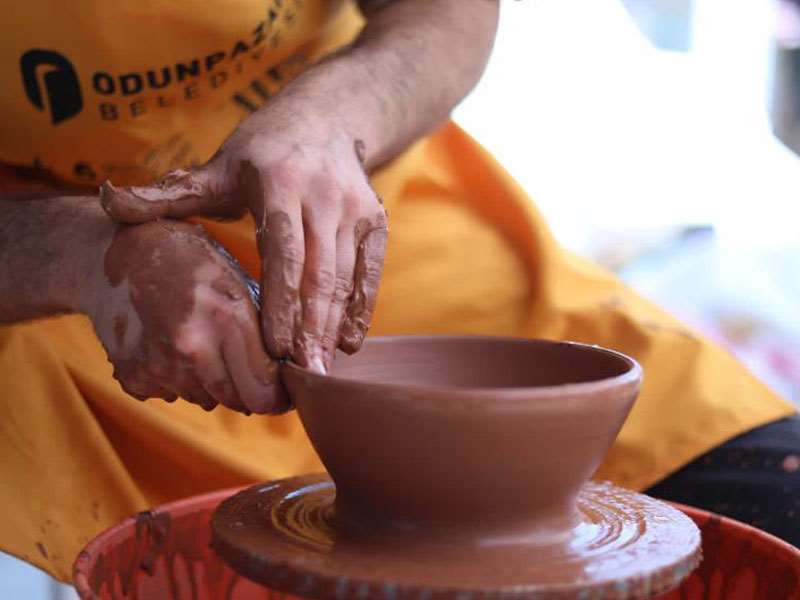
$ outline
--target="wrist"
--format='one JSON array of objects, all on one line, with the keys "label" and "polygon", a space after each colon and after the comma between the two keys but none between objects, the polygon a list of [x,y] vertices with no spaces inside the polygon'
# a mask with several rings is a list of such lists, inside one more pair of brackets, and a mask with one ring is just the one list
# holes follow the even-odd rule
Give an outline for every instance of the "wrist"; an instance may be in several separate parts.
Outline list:
[{"label": "wrist", "polygon": [[63,264],[53,272],[47,283],[50,298],[57,304],[69,311],[91,315],[97,307],[100,293],[109,286],[104,266],[106,252],[118,227],[103,211],[97,197],[76,197],[69,199],[73,209],[64,224],[64,234],[61,238],[64,250]]},{"label": "wrist", "polygon": [[0,324],[70,312],[86,312],[94,303],[96,285],[107,243],[113,233],[114,226],[104,214],[96,197],[23,195],[7,195],[0,199],[4,218],[0,223]]},{"label": "wrist", "polygon": [[364,163],[368,168],[384,161],[394,142],[400,135],[398,128],[401,124],[394,114],[396,110],[384,96],[386,92],[377,83],[368,63],[361,56],[346,52],[320,63],[296,79],[277,97],[263,109],[289,115],[288,119],[313,137],[328,140],[347,138],[349,147],[358,140],[364,149]]}]

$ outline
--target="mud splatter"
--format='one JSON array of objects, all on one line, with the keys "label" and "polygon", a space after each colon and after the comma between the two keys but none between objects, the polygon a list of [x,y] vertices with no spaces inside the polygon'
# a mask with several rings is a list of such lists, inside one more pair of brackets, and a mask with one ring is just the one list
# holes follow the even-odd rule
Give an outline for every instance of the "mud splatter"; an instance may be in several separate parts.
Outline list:
[{"label": "mud splatter", "polygon": [[46,547],[41,543],[43,542],[36,542],[36,546],[40,553],[45,559],[49,559],[48,553]]}]

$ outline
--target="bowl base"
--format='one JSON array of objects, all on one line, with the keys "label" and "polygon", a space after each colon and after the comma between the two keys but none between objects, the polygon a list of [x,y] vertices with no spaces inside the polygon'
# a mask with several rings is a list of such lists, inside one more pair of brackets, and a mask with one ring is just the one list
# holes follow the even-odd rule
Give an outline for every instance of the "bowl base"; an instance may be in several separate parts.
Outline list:
[{"label": "bowl base", "polygon": [[314,475],[286,479],[249,488],[222,502],[212,517],[212,548],[238,573],[269,588],[305,597],[350,600],[418,598],[422,599],[487,597],[551,599],[608,598],[639,600],[656,596],[678,587],[700,561],[700,534],[693,521],[676,509],[660,501],[604,483],[587,483],[578,497],[578,524],[566,535],[548,541],[519,539],[491,542],[484,539],[470,543],[456,542],[443,536],[416,535],[404,532],[363,537],[344,534],[333,525],[334,485],[325,475]]}]

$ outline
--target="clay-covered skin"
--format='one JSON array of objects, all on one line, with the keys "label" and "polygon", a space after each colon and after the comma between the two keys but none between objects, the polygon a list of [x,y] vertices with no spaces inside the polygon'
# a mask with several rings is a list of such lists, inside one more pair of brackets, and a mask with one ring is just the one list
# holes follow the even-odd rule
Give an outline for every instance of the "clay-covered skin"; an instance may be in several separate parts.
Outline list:
[{"label": "clay-covered skin", "polygon": [[103,273],[96,284],[95,301],[87,311],[114,367],[114,375],[126,391],[137,398],[160,397],[171,401],[180,396],[210,411],[219,403],[241,412],[279,412],[287,408],[287,401],[278,381],[277,364],[267,356],[260,333],[256,302],[244,274],[232,258],[214,243],[199,226],[168,220],[160,220],[136,226],[122,226],[117,229],[104,257]]},{"label": "clay-covered skin", "polygon": [[374,309],[386,245],[387,217],[365,174],[382,165],[447,120],[452,110],[478,81],[490,54],[498,19],[499,3],[480,0],[440,0],[424,2],[360,1],[367,21],[356,40],[312,65],[245,120],[236,129],[207,164],[192,171],[176,171],[150,187],[117,189],[108,183],[101,191],[104,208],[118,222],[138,223],[161,217],[183,218],[194,215],[235,216],[248,209],[254,215],[263,262],[260,280],[265,296],[261,322],[267,348],[273,357],[291,357],[299,364],[320,373],[329,364],[336,347],[350,353],[357,350],[365,336]]},{"label": "clay-covered skin", "polygon": [[118,222],[139,223],[162,217],[180,218],[195,215],[234,217],[248,209],[253,215],[262,263],[261,280],[263,307],[260,316],[266,347],[273,358],[291,358],[299,364],[321,373],[327,371],[337,347],[351,354],[359,348],[367,332],[374,309],[386,245],[387,223],[384,208],[371,188],[362,165],[365,146],[327,123],[314,126],[308,119],[295,126],[296,116],[275,117],[281,106],[254,115],[234,132],[210,163],[196,171],[175,171],[150,187],[115,188],[109,181],[101,187],[101,202],[107,213]]}]

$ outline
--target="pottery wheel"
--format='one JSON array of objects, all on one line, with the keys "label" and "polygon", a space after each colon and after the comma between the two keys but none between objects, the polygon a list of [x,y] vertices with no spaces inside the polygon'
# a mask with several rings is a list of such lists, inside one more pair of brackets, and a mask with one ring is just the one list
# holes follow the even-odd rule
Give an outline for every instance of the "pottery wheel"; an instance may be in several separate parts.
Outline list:
[{"label": "pottery wheel", "polygon": [[579,523],[568,536],[547,543],[481,544],[456,544],[443,539],[421,540],[403,533],[354,542],[331,527],[334,485],[325,475],[297,477],[254,486],[222,502],[212,518],[212,547],[238,573],[271,588],[308,598],[330,598],[338,600],[419,599],[527,598],[535,600],[645,599],[676,588],[700,561],[700,534],[693,522],[677,509],[649,497],[606,484],[588,483],[578,498]]}]

